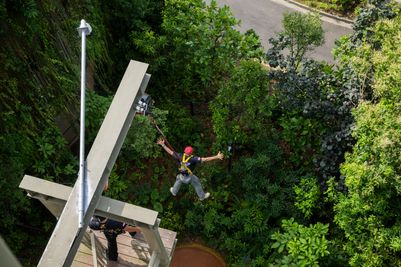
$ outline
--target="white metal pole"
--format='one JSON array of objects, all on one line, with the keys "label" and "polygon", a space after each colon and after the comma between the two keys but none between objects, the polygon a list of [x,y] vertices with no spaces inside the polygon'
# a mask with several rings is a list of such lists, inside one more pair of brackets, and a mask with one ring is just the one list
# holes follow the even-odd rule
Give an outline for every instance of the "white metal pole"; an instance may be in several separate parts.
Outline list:
[{"label": "white metal pole", "polygon": [[86,171],[85,152],[85,97],[86,75],[86,35],[88,35],[92,32],[91,26],[82,19],[78,31],[82,39],[81,50],[81,97],[80,120],[80,167],[79,173],[80,187],[80,193],[78,206],[79,214],[79,227],[82,228],[84,223],[84,217],[87,207],[87,183],[86,179],[87,175]]}]

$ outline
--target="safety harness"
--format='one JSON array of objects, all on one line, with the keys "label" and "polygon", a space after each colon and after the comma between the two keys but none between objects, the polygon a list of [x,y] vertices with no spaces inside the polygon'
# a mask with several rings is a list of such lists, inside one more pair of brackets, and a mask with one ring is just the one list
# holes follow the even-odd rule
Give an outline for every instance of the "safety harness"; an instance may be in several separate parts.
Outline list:
[{"label": "safety harness", "polygon": [[184,153],[181,160],[180,167],[180,172],[184,172],[186,170],[191,176],[192,174],[192,172],[189,167],[185,164],[194,156],[190,155],[188,158],[185,153]]},{"label": "safety harness", "polygon": [[124,232],[124,230],[119,228],[113,229],[107,229],[106,226],[107,219],[102,219],[96,216],[94,216],[89,223],[89,227],[93,230],[98,230],[103,231],[106,235],[107,233],[112,234],[116,234],[116,235],[120,234]]},{"label": "safety harness", "polygon": [[[186,170],[190,175],[192,175],[192,171],[188,168],[186,164],[193,156],[191,154],[188,158],[184,152],[180,163],[180,165],[179,172],[183,174]],[[148,117],[157,130],[164,138],[166,145],[167,146],[172,150],[176,158],[179,159],[178,153],[176,151],[168,142],[166,137],[162,131],[158,126],[156,121],[155,121],[153,117],[149,116]]]}]

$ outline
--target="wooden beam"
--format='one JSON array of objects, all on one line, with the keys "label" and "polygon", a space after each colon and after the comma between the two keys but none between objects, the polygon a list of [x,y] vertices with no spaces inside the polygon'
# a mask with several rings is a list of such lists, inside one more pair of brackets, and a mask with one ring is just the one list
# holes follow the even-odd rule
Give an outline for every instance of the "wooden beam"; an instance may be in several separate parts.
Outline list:
[{"label": "wooden beam", "polygon": [[42,179],[27,175],[25,175],[22,180],[19,187],[26,190],[29,196],[37,199],[58,219],[60,216],[67,200],[73,188],[63,185],[59,184]]},{"label": "wooden beam", "polygon": [[152,255],[151,260],[149,264],[149,266],[153,267],[155,266],[156,267],[160,265],[165,267],[169,266],[170,260],[170,258],[164,246],[165,245],[161,246],[158,244],[163,244],[163,243],[159,234],[158,226],[160,221],[159,219],[156,226],[149,226],[141,228],[142,232],[142,233],[147,241],[152,251]]},{"label": "wooden beam", "polygon": [[135,114],[135,104],[139,97],[138,92],[141,86],[149,64],[147,64],[131,60],[115,95],[101,127],[86,160],[87,167],[88,187],[88,192],[87,197],[88,207],[84,219],[84,224],[82,228],[79,228],[78,215],[78,202],[80,189],[79,181],[76,182],[63,211],[52,234],[38,265],[39,266],[53,267],[58,266],[70,266],[77,251],[85,230],[103,191],[103,187],[109,176]]},{"label": "wooden beam", "polygon": [[52,198],[66,201],[71,193],[72,189],[71,187],[60,184],[54,182],[28,175],[25,175],[20,183],[19,187],[27,191],[33,195],[38,194],[45,196],[48,198]]},{"label": "wooden beam", "polygon": [[[112,199],[107,197],[101,196],[94,212],[96,214],[133,225],[134,224],[140,226],[143,234],[148,244],[152,254],[152,259],[151,263],[156,265],[148,265],[151,266],[168,266],[170,262],[171,258],[168,254],[160,236],[158,228],[160,221],[157,217],[158,213],[155,211],[138,206]],[[60,205],[59,210],[62,210],[62,208],[67,201],[70,193],[73,189],[70,187],[62,185],[32,176],[28,175],[25,175],[22,180],[19,187],[29,192],[38,192],[33,194],[33,197],[43,200],[46,207],[48,206],[46,199]],[[171,251],[171,254],[174,250],[174,246]],[[58,217],[59,213],[54,216]]]},{"label": "wooden beam", "polygon": [[96,214],[133,225],[137,225],[139,226],[144,225],[149,226],[154,226],[157,222],[158,212],[138,206],[116,200],[106,197],[101,197],[95,211]]},{"label": "wooden beam", "polygon": [[91,243],[92,256],[93,262],[93,267],[98,267],[97,261],[97,257],[96,242],[96,238],[93,232],[91,232],[90,234],[89,232]]},{"label": "wooden beam", "polygon": [[[157,226],[157,220],[158,212],[131,204],[112,199],[107,197],[101,196],[93,214],[99,215],[130,224],[135,224],[139,226],[145,225],[148,226]],[[61,212],[57,214],[53,214],[57,219],[60,215],[73,189],[73,188],[35,177],[29,175],[25,175],[22,180],[19,186],[20,188],[25,190],[29,193],[31,197],[39,199],[47,207],[49,206],[49,202],[58,206],[57,208]]]},{"label": "wooden beam", "polygon": [[0,237],[0,252],[1,266],[14,267],[21,267],[20,263],[19,262],[14,255],[5,242],[1,236]]}]

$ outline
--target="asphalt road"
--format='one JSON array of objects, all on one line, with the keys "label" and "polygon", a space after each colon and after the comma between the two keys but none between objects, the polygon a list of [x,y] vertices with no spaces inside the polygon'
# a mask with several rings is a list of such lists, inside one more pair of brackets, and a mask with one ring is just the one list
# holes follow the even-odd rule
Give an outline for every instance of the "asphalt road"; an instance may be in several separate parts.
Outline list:
[{"label": "asphalt road", "polygon": [[[277,33],[282,31],[282,21],[284,13],[297,11],[302,12],[307,12],[309,11],[283,0],[217,0],[218,5],[222,6],[226,5],[230,7],[235,17],[241,21],[239,29],[242,33],[249,29],[254,29],[259,36],[263,46],[267,49],[271,46],[267,40],[272,37]],[[323,28],[325,32],[325,42],[322,46],[317,48],[312,52],[307,55],[318,60],[324,60],[330,63],[335,63],[331,51],[334,46],[334,42],[340,37],[348,34],[352,32],[352,25],[344,22],[327,17],[321,16],[323,23]]]}]

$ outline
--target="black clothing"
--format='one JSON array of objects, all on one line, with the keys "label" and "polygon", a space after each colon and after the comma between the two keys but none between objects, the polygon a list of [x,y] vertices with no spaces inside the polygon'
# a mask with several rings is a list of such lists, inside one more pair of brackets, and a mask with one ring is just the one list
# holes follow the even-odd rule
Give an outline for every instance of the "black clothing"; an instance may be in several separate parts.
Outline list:
[{"label": "black clothing", "polygon": [[197,156],[191,156],[190,160],[188,157],[185,158],[189,160],[186,162],[183,162],[184,157],[183,159],[184,154],[182,153],[177,153],[174,158],[180,163],[180,165],[177,174],[179,173],[184,175],[188,175],[189,174],[188,170],[184,167],[184,165],[192,172],[195,168],[198,163],[201,163],[201,158]]},{"label": "black clothing", "polygon": [[106,231],[104,231],[104,234],[107,240],[107,248],[106,252],[108,260],[115,261],[117,261],[118,257],[118,252],[117,243],[116,239],[118,234],[112,232]]},{"label": "black clothing", "polygon": [[[108,249],[106,250],[107,258],[112,261],[117,261],[118,257],[118,252],[117,243],[116,239],[118,235],[124,232],[124,228],[128,225],[124,223],[110,219],[98,216],[94,216],[89,223],[89,227],[93,230],[102,230],[107,240],[107,245]],[[129,233],[133,237],[135,236],[136,232]]]}]

